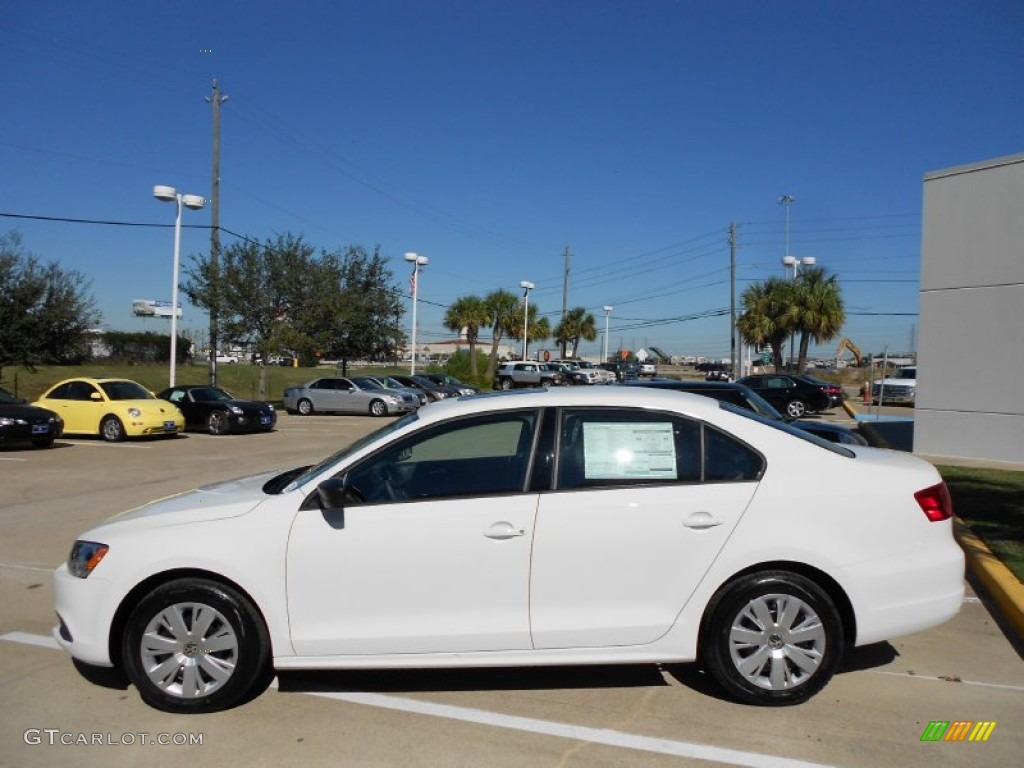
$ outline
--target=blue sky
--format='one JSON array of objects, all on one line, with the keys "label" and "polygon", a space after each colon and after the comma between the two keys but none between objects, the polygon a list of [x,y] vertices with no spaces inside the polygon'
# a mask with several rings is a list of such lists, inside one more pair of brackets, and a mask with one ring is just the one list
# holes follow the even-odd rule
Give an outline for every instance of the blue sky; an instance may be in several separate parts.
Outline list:
[{"label": "blue sky", "polygon": [[[318,248],[377,247],[392,261],[397,283],[407,286],[406,250],[430,257],[420,282],[420,340],[447,339],[442,308],[460,296],[536,283],[530,299],[556,323],[562,305],[564,249],[572,249],[568,304],[587,307],[604,327],[603,305],[612,305],[610,346],[655,346],[676,354],[729,355],[728,318],[714,315],[730,307],[728,225],[737,223],[737,294],[755,280],[784,273],[785,211],[779,196],[790,195],[789,252],[810,257],[839,276],[850,315],[844,333],[866,351],[907,351],[915,341],[923,173],[1024,151],[1024,5],[1019,0],[897,1],[442,0],[127,2],[37,0],[0,4],[0,170],[0,214],[156,224],[173,223],[173,207],[152,199],[155,183],[208,197],[211,177],[211,82],[215,76],[229,99],[222,107],[221,226],[260,239],[282,232],[301,233]],[[131,317],[131,300],[171,298],[173,235],[167,228],[94,225],[0,216],[0,229],[21,231],[27,250],[86,276],[109,328],[166,330],[165,323]],[[185,230],[181,247],[185,256],[209,249],[208,231]],[[207,317],[186,303],[181,328],[205,334]],[[206,211],[184,213],[184,224],[210,224]],[[600,339],[581,351],[598,352]]]}]

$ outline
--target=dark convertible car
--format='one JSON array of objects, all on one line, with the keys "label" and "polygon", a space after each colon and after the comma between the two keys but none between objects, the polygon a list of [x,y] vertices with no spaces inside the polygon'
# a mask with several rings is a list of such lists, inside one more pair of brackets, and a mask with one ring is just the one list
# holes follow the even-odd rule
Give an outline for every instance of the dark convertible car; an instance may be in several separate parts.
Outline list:
[{"label": "dark convertible car", "polygon": [[49,448],[63,432],[63,421],[59,415],[47,409],[29,405],[25,400],[16,396],[0,388],[0,445],[25,442],[40,448]]},{"label": "dark convertible car", "polygon": [[271,431],[276,423],[276,412],[272,404],[262,402],[239,400],[222,388],[206,385],[179,385],[160,392],[157,397],[174,403],[185,416],[186,429],[202,429],[214,435],[234,433]]}]

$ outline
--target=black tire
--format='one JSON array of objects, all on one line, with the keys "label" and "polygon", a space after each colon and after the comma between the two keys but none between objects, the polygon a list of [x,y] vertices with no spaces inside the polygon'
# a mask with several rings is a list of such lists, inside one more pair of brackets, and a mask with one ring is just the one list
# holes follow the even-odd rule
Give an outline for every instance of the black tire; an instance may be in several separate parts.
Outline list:
[{"label": "black tire", "polygon": [[231,431],[230,422],[230,418],[227,412],[219,410],[215,410],[208,415],[206,421],[207,431],[212,435],[222,435],[227,434]]},{"label": "black tire", "polygon": [[807,405],[803,400],[795,399],[787,403],[786,408],[786,415],[792,418],[797,419],[802,418],[807,412]]},{"label": "black tire", "polygon": [[[183,578],[159,586],[140,601],[128,619],[122,645],[122,656],[125,673],[146,703],[163,711],[185,714],[212,712],[229,708],[259,694],[269,682],[270,646],[268,634],[262,617],[247,599],[230,587],[200,578]],[[188,631],[176,633],[168,621],[168,615]],[[161,635],[161,642],[146,643],[145,638]],[[191,634],[197,624],[203,625],[201,636]]]},{"label": "black tire", "polygon": [[310,400],[303,398],[298,401],[297,406],[298,414],[303,416],[310,415],[315,411],[312,403]]},{"label": "black tire", "polygon": [[513,388],[513,383],[511,379],[507,378],[504,378],[499,381],[499,386],[501,390],[507,391]]},{"label": "black tire", "polygon": [[120,419],[112,415],[108,415],[102,420],[100,426],[100,435],[106,442],[119,442],[126,439],[126,433],[123,425]]},{"label": "black tire", "polygon": [[379,399],[374,399],[369,405],[369,414],[376,417],[386,416],[388,411],[386,403]]},{"label": "black tire", "polygon": [[839,613],[829,595],[812,581],[800,575],[783,571],[767,571],[743,576],[720,590],[709,606],[701,647],[701,656],[708,670],[730,697],[744,704],[778,706],[802,703],[821,690],[832,677],[840,662],[844,648],[843,624]]},{"label": "black tire", "polygon": [[36,448],[45,449],[50,448],[54,444],[55,438],[51,437],[45,438],[40,438],[32,440],[32,445]]}]

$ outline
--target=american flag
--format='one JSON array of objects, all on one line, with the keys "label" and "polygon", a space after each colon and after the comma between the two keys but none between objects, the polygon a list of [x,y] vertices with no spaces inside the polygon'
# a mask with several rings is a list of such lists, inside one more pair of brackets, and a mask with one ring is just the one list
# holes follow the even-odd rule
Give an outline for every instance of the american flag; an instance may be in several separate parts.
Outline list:
[{"label": "american flag", "polygon": [[411,275],[410,274],[409,282],[410,294],[416,294],[417,275],[417,271],[415,266]]}]

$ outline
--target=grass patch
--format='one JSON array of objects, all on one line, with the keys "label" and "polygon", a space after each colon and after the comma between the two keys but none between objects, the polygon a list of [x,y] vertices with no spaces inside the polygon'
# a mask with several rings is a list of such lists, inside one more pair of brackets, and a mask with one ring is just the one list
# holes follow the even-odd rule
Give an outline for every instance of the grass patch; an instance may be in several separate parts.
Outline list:
[{"label": "grass patch", "polygon": [[1024,583],[1024,472],[964,467],[940,466],[938,468],[950,491],[955,512],[970,528],[1010,569]]}]

